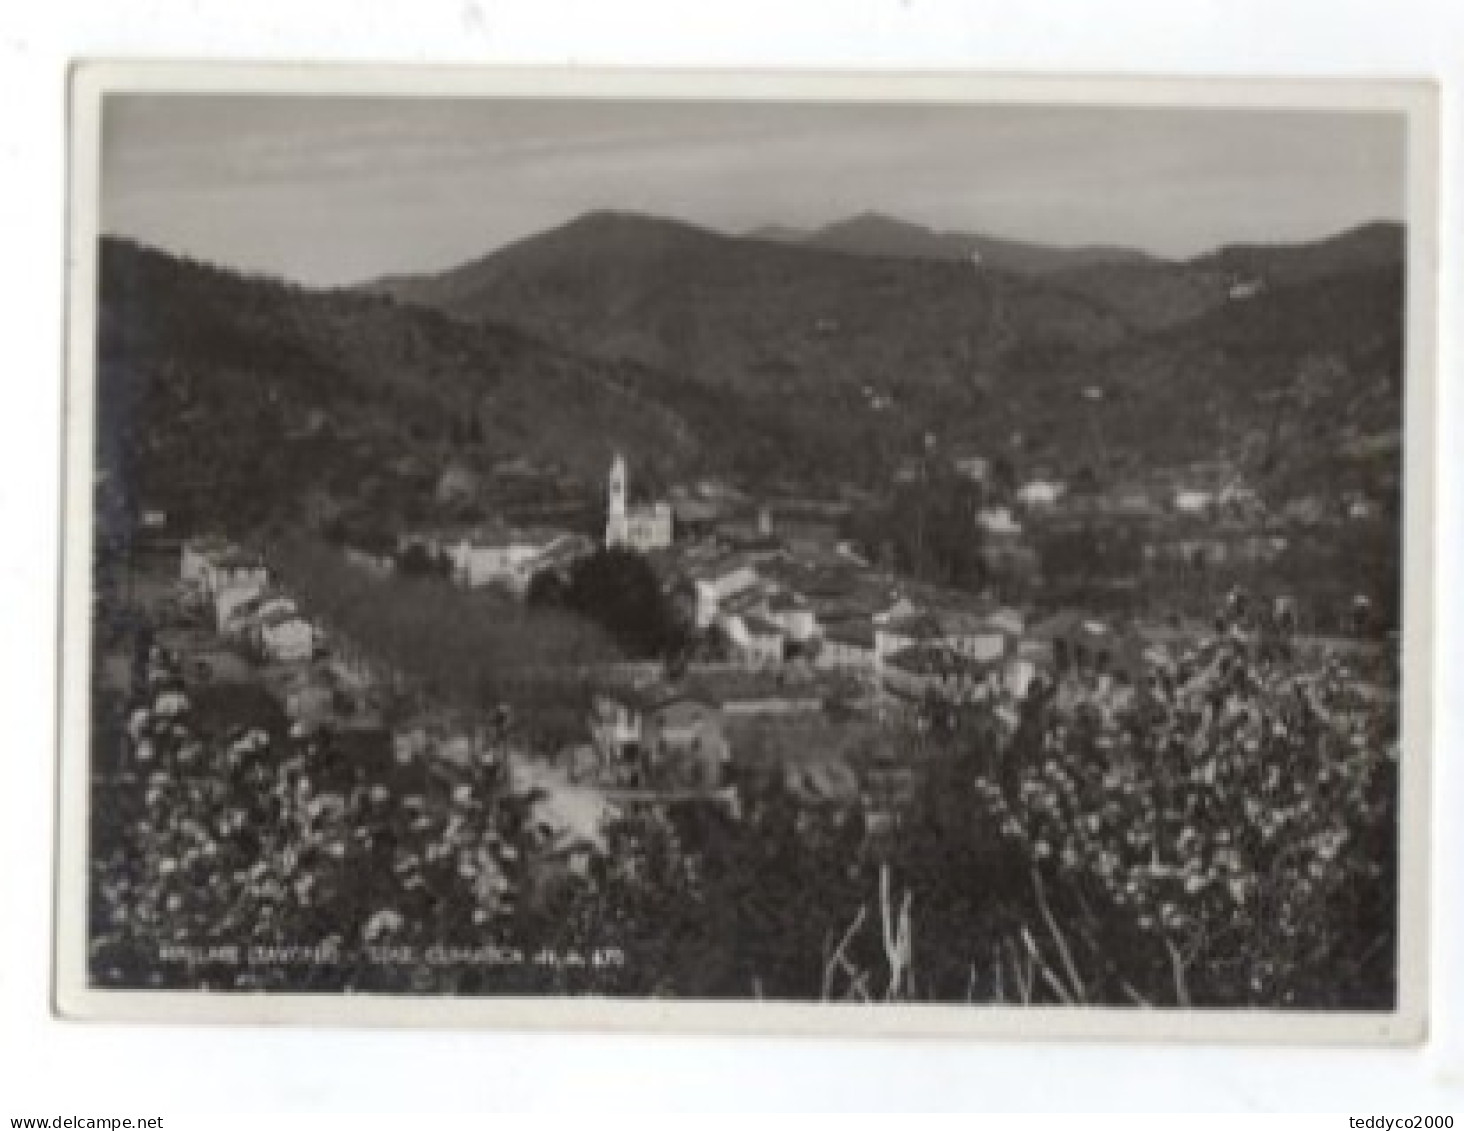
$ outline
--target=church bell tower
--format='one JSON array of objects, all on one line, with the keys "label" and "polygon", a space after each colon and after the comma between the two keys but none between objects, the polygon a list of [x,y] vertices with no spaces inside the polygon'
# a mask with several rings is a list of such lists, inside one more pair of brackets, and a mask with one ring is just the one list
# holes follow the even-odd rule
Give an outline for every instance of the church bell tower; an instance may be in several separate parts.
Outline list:
[{"label": "church bell tower", "polygon": [[624,543],[626,534],[627,472],[624,456],[617,452],[614,457],[609,474],[608,492],[607,526],[605,539],[607,547],[613,547]]}]

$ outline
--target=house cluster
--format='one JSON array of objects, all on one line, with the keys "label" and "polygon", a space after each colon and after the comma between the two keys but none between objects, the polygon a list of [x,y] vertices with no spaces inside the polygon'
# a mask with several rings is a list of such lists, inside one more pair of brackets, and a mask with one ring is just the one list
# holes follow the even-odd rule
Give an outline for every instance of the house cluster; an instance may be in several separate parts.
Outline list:
[{"label": "house cluster", "polygon": [[[858,629],[856,619],[837,620],[816,627],[812,662],[756,669],[702,663],[670,677],[628,672],[625,679],[605,679],[595,688],[587,714],[587,740],[560,752],[559,769],[571,783],[601,789],[618,804],[649,802],[693,794],[724,799],[737,812],[739,777],[732,774],[734,745],[761,731],[743,729],[757,720],[800,728],[829,726],[832,684],[841,670],[858,669],[874,694],[856,702],[881,712],[938,698],[953,703],[989,702],[1014,727],[1018,722],[1011,703],[1022,698],[1040,672],[1059,696],[1094,680],[1105,690],[1097,701],[1116,703],[1139,693],[1147,643],[1142,637],[1076,612],[1061,612],[1028,627],[1016,610],[922,607],[903,597]],[[880,787],[908,786],[909,768],[894,754],[886,762],[856,772],[839,757],[790,761],[783,769],[796,778],[794,792],[813,803],[863,800],[868,817],[892,808]],[[1064,681],[1064,672],[1083,672],[1085,681]]]},{"label": "house cluster", "polygon": [[567,751],[571,780],[591,780],[602,786],[621,789],[706,793],[726,788],[732,753],[721,706],[708,696],[673,690],[656,683],[605,688],[593,695],[587,721],[589,743]]},{"label": "house cluster", "polygon": [[345,634],[328,630],[299,605],[261,558],[216,535],[189,539],[183,546],[179,580],[183,607],[204,610],[206,626],[173,631],[171,639],[190,678],[219,692],[261,694],[300,735],[324,728],[368,737],[379,732],[382,691],[404,689],[405,678],[360,648]]},{"label": "house cluster", "polygon": [[[450,809],[445,838],[425,849],[428,862],[447,853],[454,830],[464,828],[463,815],[482,805],[477,791],[488,779],[501,782],[515,801],[514,849],[537,868],[559,864],[586,875],[593,860],[609,851],[603,830],[618,812],[600,790],[577,786],[508,743],[505,711],[455,711],[420,703],[388,724],[370,700],[399,677],[343,637],[333,636],[329,649],[306,656],[258,656],[251,665],[239,649],[239,626],[250,617],[268,619],[292,606],[266,577],[254,596],[231,602],[221,629],[162,623],[139,669],[126,725],[129,743],[139,761],[153,760],[160,744],[172,744],[180,761],[206,756],[210,743],[223,737],[230,753],[267,750],[286,726],[297,750],[317,758],[306,780],[368,782],[373,801],[396,789],[407,807],[422,811],[412,829],[426,830],[424,796],[435,795]],[[242,588],[243,562],[227,556],[237,550],[222,539],[199,539],[189,544],[187,592],[235,595]],[[686,724],[669,715],[658,722],[662,748],[689,743]],[[209,660],[208,674],[200,672],[203,657]]]},{"label": "house cluster", "polygon": [[[1033,538],[1099,527],[1130,539],[1144,567],[1156,570],[1186,570],[1271,564],[1286,551],[1295,529],[1324,523],[1332,514],[1316,499],[1304,497],[1271,507],[1232,462],[1210,460],[1128,476],[1101,487],[1072,483],[1049,469],[1037,468],[1010,492],[990,491],[975,515],[984,563],[995,576],[1029,576],[1041,567]],[[1368,499],[1355,495],[1342,494],[1339,515],[1350,520],[1368,520],[1375,510]],[[961,459],[962,474],[989,485],[989,465],[970,456]]]},{"label": "house cluster", "polygon": [[271,582],[270,569],[261,557],[220,536],[205,536],[184,542],[181,553],[180,578],[187,604],[204,608],[216,633],[262,661],[291,662],[311,658],[323,641],[323,632],[300,611],[292,597]]},{"label": "house cluster", "polygon": [[467,588],[496,587],[523,599],[537,574],[550,573],[565,576],[576,561],[594,552],[593,542],[586,535],[545,527],[516,528],[499,523],[417,530],[401,534],[397,540],[396,561],[405,562],[410,555],[418,555],[418,561],[443,570],[455,583]]},{"label": "house cluster", "polygon": [[1016,488],[1013,501],[1030,517],[1058,514],[1166,519],[1200,519],[1238,522],[1260,520],[1267,512],[1262,498],[1234,465],[1214,460],[1154,471],[1147,474],[1123,477],[1103,487],[1075,485],[1050,472],[1035,474]]},{"label": "house cluster", "polygon": [[[749,717],[814,717],[834,703],[880,709],[930,700],[1010,702],[1041,672],[1083,666],[1120,677],[1135,670],[1131,638],[1094,619],[1067,613],[1028,626],[1026,614],[997,600],[899,581],[864,561],[840,539],[835,500],[759,505],[712,483],[673,491],[667,501],[630,505],[626,462],[618,456],[609,472],[605,545],[631,547],[647,557],[669,593],[684,601],[690,621],[725,645],[725,657],[652,678],[614,679],[598,669],[581,740],[560,751],[549,796],[578,814],[580,801],[688,794],[730,797],[733,744]],[[401,679],[337,633],[327,635],[304,614],[261,559],[222,537],[190,539],[182,548],[181,581],[210,609],[214,640],[256,660],[252,678],[301,734],[325,727],[358,735],[388,767],[427,764],[470,773],[512,759],[499,730],[479,716],[448,716],[419,701],[417,713],[386,727],[382,695]],[[596,549],[592,538],[552,528],[480,525],[409,532],[387,547],[355,547],[369,568],[402,569],[408,558],[438,564],[463,586],[500,586],[521,596],[544,570],[564,570]],[[1033,509],[1019,500],[981,508],[975,517],[991,544],[1020,544]],[[580,825],[546,811],[544,821],[560,832]]]},{"label": "house cluster", "polygon": [[1024,645],[1025,618],[1019,610],[989,603],[971,602],[896,609],[877,618],[874,627],[875,659],[882,687],[887,693],[906,698],[922,699],[934,695],[954,702],[988,697],[1004,687],[1023,690],[1031,676],[1032,660]]},{"label": "house cluster", "polygon": [[1018,610],[966,594],[940,590],[916,594],[863,562],[802,554],[771,534],[766,549],[734,549],[712,540],[679,548],[676,556],[661,560],[668,584],[687,598],[695,627],[720,637],[732,662],[751,672],[807,671],[851,678],[874,692],[922,695],[932,690],[953,695],[966,694],[972,684],[1002,672],[1017,655],[1025,620]]},{"label": "house cluster", "polygon": [[[1142,650],[1135,637],[1095,618],[1069,611],[1029,624],[1023,611],[986,597],[902,583],[860,560],[834,537],[820,546],[801,546],[763,510],[754,524],[708,521],[695,538],[679,542],[655,559],[669,587],[685,597],[697,628],[715,631],[726,644],[730,660],[752,673],[803,671],[850,676],[882,702],[940,697],[956,701],[1022,695],[1037,674],[1084,668],[1120,681],[1137,678]],[[1102,512],[1155,516],[1175,529],[1145,542],[1145,558],[1155,561],[1172,552],[1261,560],[1284,550],[1285,540],[1267,531],[1242,532],[1180,520],[1187,473],[1204,485],[1223,514],[1256,513],[1261,502],[1228,467],[1186,469],[1150,482],[1129,483],[1097,496]],[[1094,509],[1093,492],[1072,491],[1060,479],[1036,477],[1003,496],[991,492],[974,515],[989,566],[1029,574],[1039,568],[1029,531]],[[991,474],[989,461],[964,454],[961,474],[984,482]]]},{"label": "house cluster", "polygon": [[[605,525],[601,544],[608,549],[625,548],[647,556],[655,565],[676,570],[687,564],[683,579],[700,594],[703,608],[732,596],[746,579],[733,565],[730,576],[702,577],[699,573],[726,574],[720,556],[734,554],[755,562],[771,555],[830,565],[865,564],[852,545],[841,537],[838,518],[847,511],[847,504],[829,500],[787,499],[770,506],[756,506],[744,494],[715,480],[677,486],[664,498],[632,503],[630,472],[624,456],[615,454],[605,484]],[[499,587],[522,599],[538,574],[553,573],[566,580],[573,563],[596,552],[596,542],[586,535],[551,526],[513,526],[497,521],[433,526],[403,532],[390,539],[349,538],[343,550],[351,562],[377,572],[439,570],[464,587]],[[771,623],[789,619],[789,628],[797,635],[799,617],[790,610],[772,610]],[[770,635],[753,633],[770,649]]]},{"label": "house cluster", "polygon": [[560,757],[571,780],[652,798],[692,793],[736,804],[735,780],[732,774],[734,743],[747,725],[771,721],[792,721],[794,725],[819,717],[828,706],[836,681],[810,668],[753,672],[733,665],[697,664],[675,675],[626,673],[627,678],[612,678],[610,673],[598,680],[587,716],[588,742],[564,750]]}]

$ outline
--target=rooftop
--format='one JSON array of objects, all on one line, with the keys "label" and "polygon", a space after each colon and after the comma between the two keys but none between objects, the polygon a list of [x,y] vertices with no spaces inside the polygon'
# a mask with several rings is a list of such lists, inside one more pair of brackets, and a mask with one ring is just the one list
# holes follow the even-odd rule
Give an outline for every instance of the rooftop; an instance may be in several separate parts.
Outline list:
[{"label": "rooftop", "polygon": [[1014,626],[1009,619],[1000,615],[1002,611],[981,612],[969,610],[948,610],[935,614],[944,634],[949,636],[999,633],[1011,635],[1015,632]]},{"label": "rooftop", "polygon": [[883,625],[884,630],[890,633],[918,640],[924,639],[931,640],[941,638],[945,633],[940,621],[928,613],[914,613],[892,618]]},{"label": "rooftop", "polygon": [[276,609],[259,618],[259,625],[264,628],[272,628],[291,621],[304,621],[303,617],[291,607],[290,609]]},{"label": "rooftop", "polygon": [[760,587],[755,586],[731,596],[721,602],[721,611],[727,615],[743,615],[748,614],[761,607],[766,596]]},{"label": "rooftop", "polygon": [[844,621],[837,621],[826,626],[824,630],[824,636],[826,640],[846,645],[872,649],[875,642],[875,632],[872,624],[864,620],[851,619]]},{"label": "rooftop", "polygon": [[712,581],[727,577],[744,568],[751,569],[753,565],[752,560],[743,555],[734,553],[709,561],[692,563],[687,566],[687,573],[696,580]]},{"label": "rooftop", "polygon": [[208,555],[208,554],[225,553],[234,549],[234,544],[227,537],[217,534],[207,534],[190,539],[187,543],[188,548],[196,553]]},{"label": "rooftop", "polygon": [[1105,623],[1079,611],[1069,609],[1056,613],[1029,629],[1028,636],[1039,639],[1051,639],[1079,634],[1089,637],[1112,637],[1116,635],[1113,629]]},{"label": "rooftop", "polygon": [[786,612],[804,610],[808,609],[808,602],[795,593],[787,592],[782,592],[773,596],[768,603],[769,609],[779,612]]},{"label": "rooftop", "polygon": [[751,614],[743,617],[743,624],[749,634],[760,637],[780,637],[784,634],[781,627],[756,614]]}]

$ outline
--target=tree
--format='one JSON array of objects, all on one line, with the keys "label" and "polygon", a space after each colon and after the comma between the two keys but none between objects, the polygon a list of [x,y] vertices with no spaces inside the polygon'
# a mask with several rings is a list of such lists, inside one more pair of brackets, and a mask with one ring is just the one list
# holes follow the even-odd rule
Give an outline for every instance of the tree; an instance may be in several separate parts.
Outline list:
[{"label": "tree", "polygon": [[566,598],[571,608],[598,622],[628,651],[641,656],[662,656],[680,648],[684,633],[654,572],[644,557],[628,548],[604,549],[576,563],[572,569]]},{"label": "tree", "polygon": [[866,547],[871,556],[923,580],[977,590],[986,582],[981,550],[981,535],[973,520],[979,499],[979,488],[955,476],[941,475],[921,484],[899,489],[886,508],[860,512],[845,524],[849,536]]},{"label": "tree", "polygon": [[563,578],[555,570],[541,570],[533,575],[525,595],[527,603],[534,606],[562,606],[566,601],[568,588]]},{"label": "tree", "polygon": [[444,575],[447,571],[445,560],[433,554],[421,544],[413,543],[404,550],[399,559],[399,569],[404,576],[419,577]]}]

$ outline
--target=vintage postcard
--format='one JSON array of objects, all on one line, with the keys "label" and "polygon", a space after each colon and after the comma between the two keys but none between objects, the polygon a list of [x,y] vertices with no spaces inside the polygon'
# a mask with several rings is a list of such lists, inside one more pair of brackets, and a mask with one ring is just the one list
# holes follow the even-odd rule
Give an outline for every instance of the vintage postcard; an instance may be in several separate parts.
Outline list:
[{"label": "vintage postcard", "polygon": [[1427,84],[88,64],[74,70],[56,1009],[74,1018],[999,1036],[1392,1042],[1421,1040],[1426,1012],[1436,98]]}]

